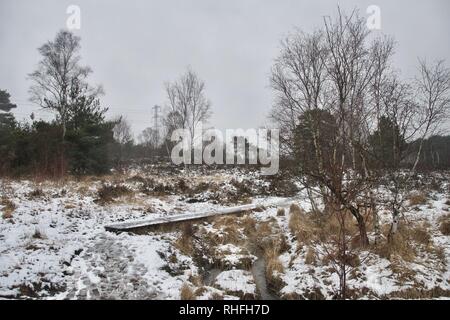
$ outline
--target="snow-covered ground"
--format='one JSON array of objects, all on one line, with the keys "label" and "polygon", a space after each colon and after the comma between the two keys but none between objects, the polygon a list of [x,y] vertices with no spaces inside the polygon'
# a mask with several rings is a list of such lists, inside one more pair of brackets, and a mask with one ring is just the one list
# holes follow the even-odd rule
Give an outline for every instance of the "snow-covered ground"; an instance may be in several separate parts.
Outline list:
[{"label": "snow-covered ground", "polygon": [[[218,209],[237,204],[267,201],[269,195],[275,195],[276,183],[261,179],[256,172],[220,171],[204,175],[184,172],[174,175],[147,173],[141,169],[135,169],[123,174],[102,178],[89,177],[82,180],[69,179],[64,182],[41,182],[0,180],[0,211],[6,212],[8,205],[14,207],[11,213],[0,220],[0,298],[92,299],[179,299],[183,284],[191,287],[198,299],[224,298],[229,299],[260,297],[265,285],[251,267],[266,257],[256,247],[273,236],[282,235],[287,247],[279,255],[280,269],[274,273],[279,282],[275,293],[282,298],[332,298],[338,286],[338,279],[317,248],[317,264],[305,261],[309,246],[300,246],[289,229],[289,207],[282,216],[274,206],[244,216],[223,217],[216,221],[198,222],[191,235],[185,230],[173,230],[169,232],[150,232],[146,234],[116,234],[105,231],[104,226],[116,222],[160,217],[183,212],[199,212]],[[382,257],[374,251],[359,252],[361,262],[354,272],[356,276],[349,279],[349,287],[358,291],[358,298],[382,298],[409,288],[420,287],[424,290],[442,290],[432,296],[447,296],[450,289],[450,238],[439,231],[439,222],[442,216],[450,214],[447,193],[435,192],[430,194],[427,204],[412,206],[404,213],[404,220],[428,223],[433,249],[420,247],[414,261],[394,261]],[[105,201],[99,201],[98,189],[115,185],[125,186],[129,191]],[[307,211],[309,204],[299,193],[297,202]],[[184,249],[183,237],[190,237],[191,246]],[[162,188],[160,183],[176,186],[172,188]],[[186,193],[179,193],[182,188],[187,188]],[[279,195],[270,199],[284,199]]]}]

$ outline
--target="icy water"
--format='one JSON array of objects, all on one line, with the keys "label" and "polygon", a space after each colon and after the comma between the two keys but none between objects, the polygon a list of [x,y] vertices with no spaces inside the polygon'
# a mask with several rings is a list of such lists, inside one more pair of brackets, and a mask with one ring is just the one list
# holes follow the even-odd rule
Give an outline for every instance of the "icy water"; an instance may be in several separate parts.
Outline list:
[{"label": "icy water", "polygon": [[[279,298],[271,293],[267,286],[267,280],[266,282],[265,271],[266,267],[265,258],[259,257],[253,264],[251,269],[255,282],[258,291],[260,295],[260,300],[279,300]],[[223,271],[217,268],[212,269],[208,270],[204,277],[203,281],[204,281],[205,285],[210,286],[214,284],[216,277]]]},{"label": "icy water", "polygon": [[253,274],[256,286],[260,294],[261,299],[264,300],[279,300],[279,298],[272,294],[268,288],[267,286],[266,275],[265,277],[266,266],[265,259],[261,257],[259,257],[253,264],[251,270]]},{"label": "icy water", "polygon": [[213,268],[213,269],[208,270],[204,277],[203,281],[205,285],[209,286],[213,286],[214,283],[216,278],[221,272],[221,270],[217,268]]}]

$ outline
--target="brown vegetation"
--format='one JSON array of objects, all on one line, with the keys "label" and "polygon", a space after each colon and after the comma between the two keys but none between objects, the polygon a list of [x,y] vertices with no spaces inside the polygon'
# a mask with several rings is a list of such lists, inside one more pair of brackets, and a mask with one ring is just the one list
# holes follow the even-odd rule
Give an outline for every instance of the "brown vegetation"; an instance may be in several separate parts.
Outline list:
[{"label": "brown vegetation", "polygon": [[439,229],[443,235],[450,236],[450,215],[444,215],[446,216],[442,216],[439,220],[439,224],[440,223]]},{"label": "brown vegetation", "polygon": [[16,208],[16,205],[10,200],[6,197],[2,197],[0,203],[1,206],[3,206],[3,212],[2,216],[4,219],[8,219],[12,218],[13,213]]},{"label": "brown vegetation", "polygon": [[194,291],[189,285],[185,283],[181,288],[180,293],[180,299],[183,300],[195,300],[196,298],[195,292]]},{"label": "brown vegetation", "polygon": [[132,190],[127,187],[123,185],[118,184],[114,185],[109,185],[105,184],[98,190],[97,195],[98,197],[96,201],[103,204],[111,202],[120,197],[131,194]]},{"label": "brown vegetation", "polygon": [[424,193],[420,192],[414,192],[416,193],[412,193],[409,197],[409,203],[411,206],[420,205],[426,204],[427,200],[427,196]]}]

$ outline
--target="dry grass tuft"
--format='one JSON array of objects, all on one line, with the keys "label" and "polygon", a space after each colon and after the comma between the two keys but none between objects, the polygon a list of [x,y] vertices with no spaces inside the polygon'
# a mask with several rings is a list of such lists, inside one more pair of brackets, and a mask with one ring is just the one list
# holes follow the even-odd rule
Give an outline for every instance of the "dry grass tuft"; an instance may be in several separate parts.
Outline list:
[{"label": "dry grass tuft", "polygon": [[293,203],[292,203],[289,209],[289,211],[291,215],[294,214],[299,214],[303,213],[303,211],[297,204]]},{"label": "dry grass tuft", "polygon": [[431,238],[430,233],[427,226],[425,224],[422,224],[415,226],[411,229],[410,238],[414,241],[421,244],[428,246],[431,242]]},{"label": "dry grass tuft", "polygon": [[195,231],[192,223],[184,223],[181,227],[181,235],[174,243],[174,245],[179,251],[185,255],[193,257],[195,254],[195,249],[193,243],[193,236],[195,233]]},{"label": "dry grass tuft", "polygon": [[105,184],[98,190],[97,195],[98,197],[97,202],[102,203],[106,203],[114,201],[114,199],[124,196],[132,194],[132,190],[127,187],[123,185],[117,184],[119,185],[105,185]]},{"label": "dry grass tuft", "polygon": [[45,239],[46,237],[39,229],[35,229],[35,231],[32,237],[35,239]]},{"label": "dry grass tuft", "polygon": [[420,192],[414,192],[416,193],[412,193],[409,197],[409,204],[412,206],[418,205],[422,205],[427,203],[427,197],[424,193]]},{"label": "dry grass tuft", "polygon": [[401,291],[397,291],[389,294],[389,298],[398,299],[398,298],[403,299],[432,299],[446,297],[450,297],[450,290],[445,290],[440,287],[436,287],[428,289],[421,287],[414,287],[406,289]]},{"label": "dry grass tuft", "polygon": [[215,292],[213,293],[212,293],[210,301],[211,300],[224,300],[224,296],[222,294]]},{"label": "dry grass tuft", "polygon": [[256,231],[256,220],[252,217],[248,215],[245,215],[239,220],[244,232],[247,236],[250,235],[254,234]]},{"label": "dry grass tuft", "polygon": [[282,263],[280,262],[278,253],[274,250],[273,254],[269,255],[266,252],[266,267],[265,274],[267,283],[269,288],[273,291],[278,292],[283,286],[283,282],[280,276],[284,271]]},{"label": "dry grass tuft", "polygon": [[446,216],[442,216],[439,220],[439,224],[440,223],[439,229],[443,235],[450,236],[450,215],[444,215]]},{"label": "dry grass tuft", "polygon": [[181,287],[180,294],[180,299],[183,300],[195,300],[196,298],[196,297],[195,293],[187,283],[186,283]]},{"label": "dry grass tuft", "polygon": [[[213,243],[217,245],[220,244],[225,244],[229,243],[239,245],[244,241],[243,237],[242,228],[240,229],[241,221],[238,217],[234,216],[224,216],[215,220],[212,226],[220,231],[220,236],[214,235]],[[250,225],[246,226],[250,228],[252,223],[251,220],[244,220]]]},{"label": "dry grass tuft", "polygon": [[313,248],[312,247],[308,247],[308,249],[306,253],[305,259],[305,263],[309,265],[316,265],[317,263],[317,256]]},{"label": "dry grass tuft", "polygon": [[285,209],[283,208],[278,208],[277,212],[277,216],[285,216]]},{"label": "dry grass tuft", "polygon": [[13,213],[16,208],[16,206],[12,201],[5,197],[2,197],[1,202],[0,200],[0,205],[3,206],[3,212],[2,216],[4,219],[8,219],[12,218]]},{"label": "dry grass tuft", "polygon": [[297,205],[293,204],[290,208],[289,227],[290,230],[300,244],[309,244],[312,240],[317,232],[317,228],[316,228],[314,223],[309,216],[304,213]]},{"label": "dry grass tuft", "polygon": [[[410,262],[414,261],[417,255],[417,251],[420,245],[424,246],[427,251],[432,251],[432,245],[431,238],[428,226],[423,223],[421,224],[413,224],[407,225],[401,224],[396,234],[392,237],[390,241],[385,242],[375,245],[375,251],[381,256],[390,260],[395,259],[399,257],[405,261]],[[382,227],[386,235],[390,227],[386,225]]]},{"label": "dry grass tuft", "polygon": [[392,261],[393,256],[399,256],[405,261],[412,262],[416,256],[416,252],[411,244],[403,234],[397,232],[392,238],[390,242],[385,242],[377,246],[377,252],[380,256]]},{"label": "dry grass tuft", "polygon": [[44,196],[45,194],[42,189],[38,188],[35,189],[28,194],[28,197],[32,199],[35,198],[39,198]]}]

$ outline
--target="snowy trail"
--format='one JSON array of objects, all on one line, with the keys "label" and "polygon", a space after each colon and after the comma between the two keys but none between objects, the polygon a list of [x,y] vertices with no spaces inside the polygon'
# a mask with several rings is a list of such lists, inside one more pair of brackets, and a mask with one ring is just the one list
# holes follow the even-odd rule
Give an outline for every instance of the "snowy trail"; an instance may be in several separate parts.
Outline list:
[{"label": "snowy trail", "polygon": [[65,298],[72,299],[153,299],[157,296],[155,288],[149,286],[145,279],[145,275],[148,270],[143,264],[136,261],[133,254],[134,250],[127,245],[104,233],[98,235],[96,241],[89,246],[85,251],[80,254],[80,259],[76,259],[73,264],[75,271],[73,275],[74,285]]}]

